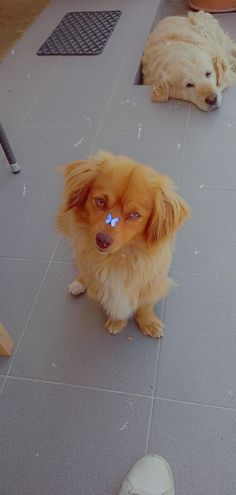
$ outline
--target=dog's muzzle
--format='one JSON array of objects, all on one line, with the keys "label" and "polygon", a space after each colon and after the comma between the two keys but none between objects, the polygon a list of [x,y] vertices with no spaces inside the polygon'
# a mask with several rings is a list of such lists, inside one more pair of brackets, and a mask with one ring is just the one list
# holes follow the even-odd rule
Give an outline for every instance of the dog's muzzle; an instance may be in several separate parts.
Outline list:
[{"label": "dog's muzzle", "polygon": [[207,97],[205,100],[206,104],[212,109],[218,105],[218,101],[217,94],[213,93],[208,96]]}]

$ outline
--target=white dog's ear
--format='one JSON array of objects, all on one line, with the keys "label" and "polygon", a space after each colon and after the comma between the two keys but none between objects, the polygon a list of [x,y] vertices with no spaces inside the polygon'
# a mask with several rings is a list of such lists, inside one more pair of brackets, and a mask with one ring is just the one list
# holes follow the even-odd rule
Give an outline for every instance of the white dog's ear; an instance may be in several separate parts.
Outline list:
[{"label": "white dog's ear", "polygon": [[218,86],[222,86],[224,82],[225,74],[227,70],[228,67],[227,64],[222,57],[217,55],[218,56],[215,56],[213,60],[215,72],[216,74],[217,84]]},{"label": "white dog's ear", "polygon": [[164,102],[168,101],[170,93],[170,85],[168,81],[169,80],[163,79],[162,80],[154,84],[153,83],[152,90],[151,99],[155,102]]}]

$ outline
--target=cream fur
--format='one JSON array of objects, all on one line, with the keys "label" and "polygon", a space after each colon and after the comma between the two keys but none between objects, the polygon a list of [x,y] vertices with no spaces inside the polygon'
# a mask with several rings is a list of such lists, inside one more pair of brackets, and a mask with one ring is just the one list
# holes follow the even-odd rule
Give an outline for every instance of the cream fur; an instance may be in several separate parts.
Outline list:
[{"label": "cream fur", "polygon": [[[220,106],[223,91],[228,87],[236,82],[236,45],[221,28],[217,20],[209,14],[204,12],[194,13],[190,12],[187,17],[175,16],[166,18],[157,25],[149,36],[146,42],[142,59],[143,83],[152,86],[152,97],[153,101],[163,102],[173,98],[192,102],[201,110],[207,111]],[[205,100],[212,95],[217,95],[217,104],[211,108]],[[190,83],[195,86],[191,88],[186,85]],[[205,75],[210,72],[210,76]]]}]

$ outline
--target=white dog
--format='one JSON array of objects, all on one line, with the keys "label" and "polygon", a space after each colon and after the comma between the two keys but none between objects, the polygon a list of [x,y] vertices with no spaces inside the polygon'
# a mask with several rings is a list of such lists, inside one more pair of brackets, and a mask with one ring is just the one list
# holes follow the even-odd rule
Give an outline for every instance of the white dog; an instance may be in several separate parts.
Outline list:
[{"label": "white dog", "polygon": [[222,92],[228,87],[236,82],[236,45],[221,28],[217,20],[208,13],[201,12],[195,13],[190,12],[187,17],[174,16],[166,18],[160,22],[149,36],[145,45],[142,61],[143,83],[152,86],[152,101],[165,102],[170,98],[190,101],[202,110],[208,111],[221,106]]}]

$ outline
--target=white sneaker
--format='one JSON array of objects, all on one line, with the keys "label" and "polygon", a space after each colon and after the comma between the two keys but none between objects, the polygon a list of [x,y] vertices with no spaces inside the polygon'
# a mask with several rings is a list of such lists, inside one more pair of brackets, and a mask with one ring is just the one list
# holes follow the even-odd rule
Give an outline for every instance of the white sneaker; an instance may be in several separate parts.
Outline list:
[{"label": "white sneaker", "polygon": [[167,462],[160,456],[150,454],[145,456],[136,462],[129,472],[123,483],[118,495],[174,495],[174,484],[171,470]]}]

